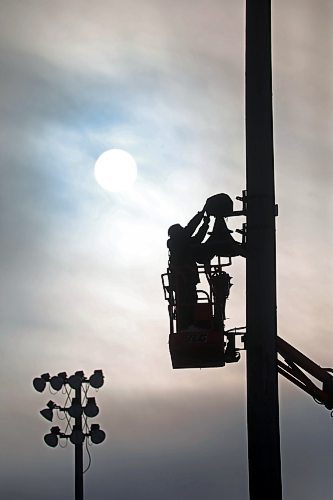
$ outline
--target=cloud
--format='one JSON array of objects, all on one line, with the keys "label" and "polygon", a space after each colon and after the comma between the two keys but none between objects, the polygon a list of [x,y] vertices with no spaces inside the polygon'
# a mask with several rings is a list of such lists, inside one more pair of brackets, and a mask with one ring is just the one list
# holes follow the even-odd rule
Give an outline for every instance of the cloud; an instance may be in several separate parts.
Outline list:
[{"label": "cloud", "polygon": [[[2,496],[21,499],[67,497],[72,491],[72,450],[48,450],[40,440],[46,428],[38,418],[38,411],[49,397],[32,392],[31,379],[43,372],[104,369],[108,384],[100,391],[101,419],[109,439],[94,452],[93,467],[86,477],[87,493],[94,497],[139,498],[195,498],[244,498],[247,490],[244,393],[245,362],[219,370],[171,371],[168,349],[168,317],[159,279],[167,264],[166,231],[173,222],[186,223],[212,193],[225,191],[236,197],[245,186],[244,101],[244,2],[143,1],[20,2],[13,0],[2,5],[1,28],[2,64],[0,104],[4,126],[1,131],[2,181],[0,188],[2,249],[0,267],[5,285],[1,305],[2,329],[2,397],[4,462]],[[281,210],[278,218],[279,332],[317,362],[327,367],[332,343],[331,202],[330,146],[332,106],[332,63],[330,37],[331,4],[325,0],[288,3],[274,4],[274,85],[277,198]],[[332,485],[328,469],[330,449],[328,415],[293,388],[281,387],[283,461],[286,498],[326,499]],[[139,178],[134,191],[116,196],[104,194],[93,180],[93,161],[103,150],[113,146],[127,148],[138,161]],[[244,261],[235,262],[230,272],[235,282],[228,305],[228,327],[244,325]],[[228,221],[233,229],[240,221]]]}]

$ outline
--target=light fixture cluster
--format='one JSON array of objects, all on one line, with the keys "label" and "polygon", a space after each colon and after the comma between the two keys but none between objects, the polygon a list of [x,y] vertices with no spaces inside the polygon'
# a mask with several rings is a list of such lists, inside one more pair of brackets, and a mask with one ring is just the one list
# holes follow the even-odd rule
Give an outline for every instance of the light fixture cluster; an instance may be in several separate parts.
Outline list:
[{"label": "light fixture cluster", "polygon": [[56,447],[59,442],[59,438],[69,439],[72,444],[77,445],[82,445],[86,437],[90,437],[92,443],[96,444],[100,444],[104,441],[106,436],[104,431],[101,429],[99,424],[92,424],[90,428],[90,432],[88,434],[83,432],[81,429],[76,429],[75,424],[70,435],[67,435],[60,430],[59,426],[51,427],[50,432],[44,436],[44,440],[47,445],[51,447]]},{"label": "light fixture cluster", "polygon": [[[88,397],[88,391],[90,387],[97,389],[103,386],[104,382],[104,376],[102,370],[95,370],[93,374],[88,378],[85,376],[83,371],[76,371],[73,375],[67,376],[67,372],[61,372],[56,375],[51,377],[49,373],[45,373],[33,380],[33,385],[37,392],[43,392],[48,384],[53,390],[58,391],[62,390],[66,397],[65,405],[61,406],[52,401],[48,402],[45,409],[41,409],[40,413],[45,419],[51,422],[53,421],[55,413],[63,412],[65,418],[67,422],[66,432],[62,432],[58,426],[52,427],[49,433],[44,436],[44,440],[47,445],[51,447],[57,447],[60,438],[68,440],[75,445],[82,445],[86,438],[95,444],[99,444],[103,442],[106,436],[104,431],[100,429],[99,424],[91,424],[89,427],[88,418],[95,418],[99,413],[99,408],[96,403],[95,397]],[[71,431],[69,434],[67,428]]]},{"label": "light fixture cluster", "polygon": [[50,383],[50,385],[56,392],[62,389],[64,385],[68,384],[72,389],[78,389],[83,383],[88,384],[92,387],[97,389],[103,386],[104,382],[104,376],[102,370],[94,370],[94,372],[89,378],[89,379],[85,377],[83,371],[77,371],[72,375],[68,377],[66,372],[61,372],[57,375],[51,377],[49,373],[45,373],[38,377],[34,378],[33,385],[36,391],[41,392],[45,390],[47,383]]}]

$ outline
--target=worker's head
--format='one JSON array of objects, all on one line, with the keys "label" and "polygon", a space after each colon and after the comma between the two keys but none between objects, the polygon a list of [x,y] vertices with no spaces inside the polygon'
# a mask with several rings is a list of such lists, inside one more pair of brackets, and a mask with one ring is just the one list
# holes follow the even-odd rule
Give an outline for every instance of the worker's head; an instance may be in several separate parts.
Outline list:
[{"label": "worker's head", "polygon": [[168,230],[168,236],[171,238],[179,236],[183,232],[184,228],[179,224],[175,224],[171,226],[170,226]]}]

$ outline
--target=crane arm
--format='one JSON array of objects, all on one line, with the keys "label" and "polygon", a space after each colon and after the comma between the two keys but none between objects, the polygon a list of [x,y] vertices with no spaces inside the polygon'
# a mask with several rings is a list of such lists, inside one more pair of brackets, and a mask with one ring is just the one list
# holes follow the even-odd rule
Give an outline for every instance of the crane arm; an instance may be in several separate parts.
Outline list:
[{"label": "crane arm", "polygon": [[[277,337],[277,349],[278,353],[284,360],[278,359],[278,372],[286,378],[311,396],[317,401],[325,406],[329,410],[333,410],[333,381],[332,370],[328,368],[323,368],[314,362],[280,337]],[[319,388],[309,376],[323,384]]]}]

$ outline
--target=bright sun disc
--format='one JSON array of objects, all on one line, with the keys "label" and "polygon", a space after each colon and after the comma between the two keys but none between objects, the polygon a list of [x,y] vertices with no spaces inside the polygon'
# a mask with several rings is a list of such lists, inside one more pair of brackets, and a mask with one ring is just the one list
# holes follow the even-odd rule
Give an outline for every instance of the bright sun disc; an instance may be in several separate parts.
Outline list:
[{"label": "bright sun disc", "polygon": [[125,151],[120,149],[110,149],[101,154],[96,161],[94,171],[96,180],[103,189],[113,192],[123,191],[129,189],[135,181],[137,174],[137,166],[133,157]]}]

